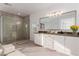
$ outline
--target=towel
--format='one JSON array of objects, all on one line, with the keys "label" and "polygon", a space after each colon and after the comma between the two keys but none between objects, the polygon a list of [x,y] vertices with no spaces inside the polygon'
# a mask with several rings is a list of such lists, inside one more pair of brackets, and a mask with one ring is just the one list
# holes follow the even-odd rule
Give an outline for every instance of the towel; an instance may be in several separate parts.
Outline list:
[{"label": "towel", "polygon": [[16,50],[14,45],[13,44],[9,44],[7,45],[2,45],[2,47],[4,50],[4,55],[6,55]]}]

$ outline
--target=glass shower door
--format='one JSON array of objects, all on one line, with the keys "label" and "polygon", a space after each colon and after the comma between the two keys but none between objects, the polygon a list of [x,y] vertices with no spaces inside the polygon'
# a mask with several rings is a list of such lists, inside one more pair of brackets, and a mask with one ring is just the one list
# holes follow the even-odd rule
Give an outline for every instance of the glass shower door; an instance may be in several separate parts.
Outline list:
[{"label": "glass shower door", "polygon": [[11,43],[11,42],[15,41],[16,37],[15,39],[16,34],[16,30],[15,23],[12,16],[3,16],[3,22],[2,20],[3,24],[3,44]]}]

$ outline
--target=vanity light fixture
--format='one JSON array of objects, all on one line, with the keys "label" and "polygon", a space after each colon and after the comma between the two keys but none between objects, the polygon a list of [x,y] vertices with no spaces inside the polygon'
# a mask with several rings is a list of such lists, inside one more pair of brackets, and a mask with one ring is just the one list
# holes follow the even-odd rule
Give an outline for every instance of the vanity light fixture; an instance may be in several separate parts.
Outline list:
[{"label": "vanity light fixture", "polygon": [[59,11],[55,12],[50,12],[50,13],[45,16],[47,16],[51,17],[52,16],[58,16],[62,15],[63,11]]}]

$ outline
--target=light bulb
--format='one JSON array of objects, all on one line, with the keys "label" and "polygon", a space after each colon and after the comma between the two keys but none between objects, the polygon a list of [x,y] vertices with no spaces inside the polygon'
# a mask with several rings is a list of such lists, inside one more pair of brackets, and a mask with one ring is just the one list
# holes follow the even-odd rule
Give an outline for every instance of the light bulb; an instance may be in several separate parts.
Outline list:
[{"label": "light bulb", "polygon": [[62,15],[63,11],[58,11],[54,12],[50,12],[50,13],[45,16],[47,16],[51,17],[52,16],[58,16]]}]

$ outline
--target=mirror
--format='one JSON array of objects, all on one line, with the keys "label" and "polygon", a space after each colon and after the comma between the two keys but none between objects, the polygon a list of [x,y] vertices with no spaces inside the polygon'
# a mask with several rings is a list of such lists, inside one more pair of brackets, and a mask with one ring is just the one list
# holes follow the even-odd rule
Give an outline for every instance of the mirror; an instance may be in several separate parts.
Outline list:
[{"label": "mirror", "polygon": [[48,17],[44,17],[40,18],[39,22],[40,26],[40,30],[57,30],[70,31],[70,26],[77,24],[76,23],[76,13],[77,13],[75,9],[74,11],[70,11],[65,13],[62,13],[62,15],[54,16]]}]

